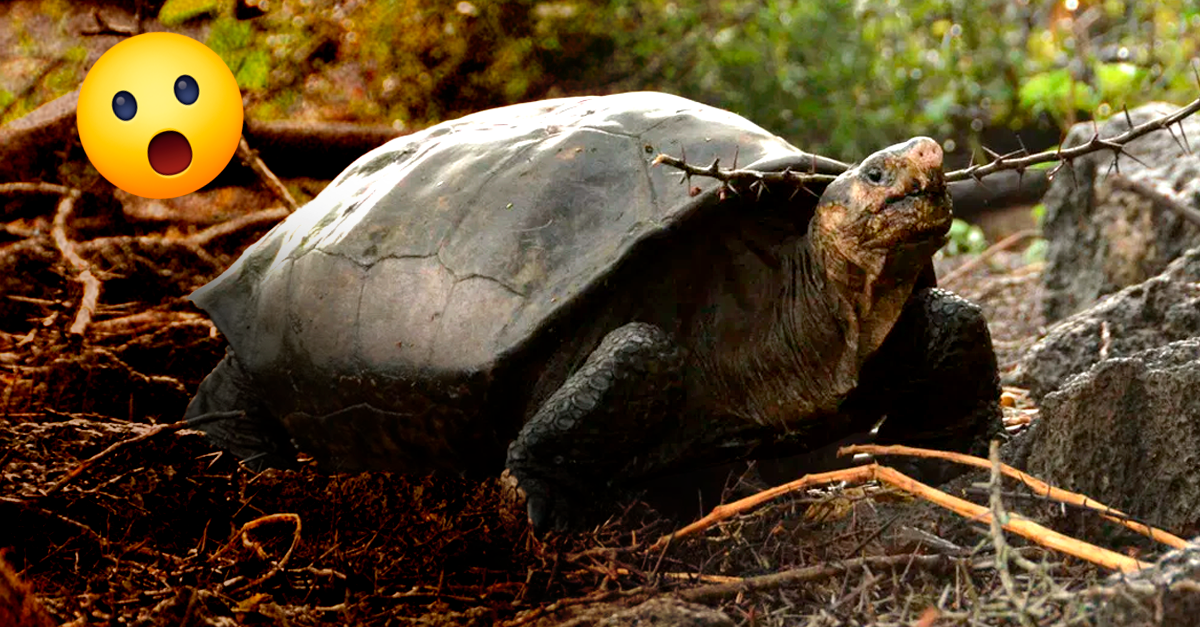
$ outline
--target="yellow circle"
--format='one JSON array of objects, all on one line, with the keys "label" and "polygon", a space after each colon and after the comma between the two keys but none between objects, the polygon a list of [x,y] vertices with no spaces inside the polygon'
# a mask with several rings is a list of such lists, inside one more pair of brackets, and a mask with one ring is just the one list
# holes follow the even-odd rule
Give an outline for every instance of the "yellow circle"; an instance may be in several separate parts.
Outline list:
[{"label": "yellow circle", "polygon": [[[118,43],[102,55],[92,67],[81,86],[77,110],[77,123],[81,142],[90,161],[105,178],[124,191],[148,198],[171,198],[190,193],[209,183],[224,169],[236,150],[242,130],[243,108],[237,81],[222,59],[208,47],[188,37],[172,33],[146,33]],[[130,100],[136,106],[131,115]]]}]

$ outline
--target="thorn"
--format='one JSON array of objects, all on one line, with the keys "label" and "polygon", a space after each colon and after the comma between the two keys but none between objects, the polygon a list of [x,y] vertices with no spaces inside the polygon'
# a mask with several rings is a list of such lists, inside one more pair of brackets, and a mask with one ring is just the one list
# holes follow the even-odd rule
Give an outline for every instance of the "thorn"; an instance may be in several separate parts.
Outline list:
[{"label": "thorn", "polygon": [[1047,175],[1048,181],[1053,182],[1057,175],[1065,166],[1065,162],[1059,161],[1055,166],[1051,168]]},{"label": "thorn", "polygon": [[1073,160],[1069,160],[1066,162],[1070,167],[1070,172],[1072,177],[1073,185],[1073,189],[1078,189],[1078,182],[1074,167]]},{"label": "thorn", "polygon": [[985,190],[990,192],[992,191],[983,181],[982,177],[973,172],[971,174],[971,178],[976,181],[977,184]]},{"label": "thorn", "polygon": [[1181,119],[1178,123],[1180,129],[1180,133],[1182,137],[1188,154],[1192,154],[1192,150],[1190,148],[1190,143],[1187,136],[1185,127]]},{"label": "thorn", "polygon": [[1179,138],[1171,128],[1168,124],[1165,128],[1171,136],[1176,143],[1179,148],[1186,153],[1187,150]]},{"label": "thorn", "polygon": [[1145,168],[1149,169],[1151,167],[1141,160],[1122,146],[1122,147],[1118,149],[1114,149],[1114,152],[1118,154],[1118,155],[1122,155],[1134,161]]},{"label": "thorn", "polygon": [[1019,146],[1020,144],[1020,149],[1022,156],[1026,156],[1030,154],[1027,148],[1024,144],[1022,139],[1019,133],[1015,133]]},{"label": "thorn", "polygon": [[985,146],[981,146],[986,155],[993,161],[1003,161],[1004,157],[992,150]]},{"label": "thorn", "polygon": [[1123,105],[1123,110],[1126,121],[1130,129],[1131,129],[1135,126],[1132,120],[1128,110],[1127,105]]},{"label": "thorn", "polygon": [[738,165],[738,158],[740,154],[740,144],[735,147],[735,153],[733,158],[733,162],[732,169],[737,169]]}]

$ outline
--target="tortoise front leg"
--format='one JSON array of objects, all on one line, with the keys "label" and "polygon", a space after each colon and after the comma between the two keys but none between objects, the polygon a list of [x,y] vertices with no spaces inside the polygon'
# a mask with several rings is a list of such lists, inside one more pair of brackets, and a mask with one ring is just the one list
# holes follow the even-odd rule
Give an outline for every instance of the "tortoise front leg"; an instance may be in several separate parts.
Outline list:
[{"label": "tortoise front leg", "polygon": [[[897,444],[986,455],[989,441],[1002,433],[1002,416],[999,404],[1000,389],[997,365],[986,320],[978,306],[946,290],[930,288],[916,292],[880,350],[863,368],[861,388],[873,390],[871,397],[856,399],[854,409],[861,412],[868,405],[877,416],[887,416],[876,437],[879,444]],[[886,463],[916,474],[927,482],[940,483],[960,473],[963,467],[945,462],[914,462],[909,458],[893,458]]]},{"label": "tortoise front leg", "polygon": [[603,502],[619,472],[653,447],[681,406],[683,352],[662,329],[646,323],[630,323],[609,332],[584,363],[541,406],[508,449],[507,465],[526,494],[528,515],[537,534],[552,528],[562,529],[579,520],[595,504]]}]

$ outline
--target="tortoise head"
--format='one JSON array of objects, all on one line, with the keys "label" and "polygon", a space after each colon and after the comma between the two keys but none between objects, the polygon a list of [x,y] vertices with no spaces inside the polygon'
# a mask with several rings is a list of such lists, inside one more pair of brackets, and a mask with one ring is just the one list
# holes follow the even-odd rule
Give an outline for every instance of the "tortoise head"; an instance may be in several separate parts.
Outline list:
[{"label": "tortoise head", "polygon": [[827,187],[821,198],[810,226],[810,235],[829,261],[830,252],[874,278],[919,272],[943,244],[952,221],[951,203],[943,175],[943,151],[937,142],[927,137],[918,137],[874,153],[855,167],[842,174]]}]

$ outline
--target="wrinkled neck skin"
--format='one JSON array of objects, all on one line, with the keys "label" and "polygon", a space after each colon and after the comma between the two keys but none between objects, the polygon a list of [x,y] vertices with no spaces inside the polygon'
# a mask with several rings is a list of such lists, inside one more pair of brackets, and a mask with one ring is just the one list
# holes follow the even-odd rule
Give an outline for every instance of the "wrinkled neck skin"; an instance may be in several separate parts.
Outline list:
[{"label": "wrinkled neck skin", "polygon": [[846,322],[848,354],[855,358],[855,370],[879,348],[899,317],[932,253],[929,244],[905,244],[884,248],[859,248],[847,255],[837,244],[820,237],[814,237],[807,241],[808,254],[819,261],[816,265],[823,274],[824,291],[836,306]]}]

